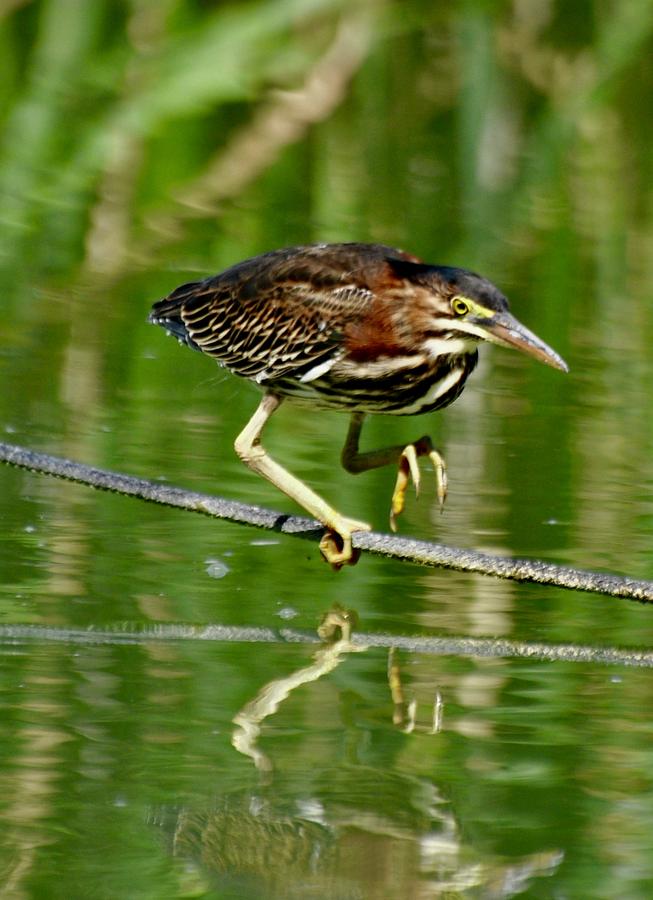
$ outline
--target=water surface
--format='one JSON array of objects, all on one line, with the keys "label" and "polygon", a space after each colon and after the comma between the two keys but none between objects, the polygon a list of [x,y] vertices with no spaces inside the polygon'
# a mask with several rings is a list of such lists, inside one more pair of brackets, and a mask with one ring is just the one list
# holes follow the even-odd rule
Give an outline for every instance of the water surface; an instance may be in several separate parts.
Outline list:
[{"label": "water surface", "polygon": [[[33,2],[0,13],[3,54],[0,166],[0,438],[102,467],[295,513],[295,506],[239,463],[232,442],[258,402],[258,392],[145,323],[150,304],[177,285],[273,247],[316,240],[377,240],[404,247],[431,261],[478,269],[502,287],[518,317],[568,359],[568,377],[500,348],[487,348],[460,401],[441,414],[418,418],[377,417],[364,428],[363,447],[410,441],[429,431],[449,463],[450,493],[441,516],[426,471],[421,497],[408,499],[400,533],[459,546],[653,579],[653,484],[650,128],[652,19],[647,1],[617,6],[465,3],[446,9],[423,3],[295,2],[206,7],[189,3],[98,5],[83,18],[67,3]],[[364,634],[509,638],[513,641],[649,649],[653,632],[651,610],[644,605],[367,558],[340,574],[324,566],[314,545],[4,467],[0,471],[1,875],[5,897],[305,897],[328,898],[469,897],[648,898],[653,890],[651,676],[645,668],[367,649],[284,641],[285,626],[311,635],[333,603],[357,610]],[[266,446],[290,469],[347,513],[386,531],[393,472],[346,475],[338,464],[347,418],[286,404],[266,431]],[[231,626],[233,640],[165,631],[176,626]],[[274,629],[276,639],[245,639],[247,628]]]}]

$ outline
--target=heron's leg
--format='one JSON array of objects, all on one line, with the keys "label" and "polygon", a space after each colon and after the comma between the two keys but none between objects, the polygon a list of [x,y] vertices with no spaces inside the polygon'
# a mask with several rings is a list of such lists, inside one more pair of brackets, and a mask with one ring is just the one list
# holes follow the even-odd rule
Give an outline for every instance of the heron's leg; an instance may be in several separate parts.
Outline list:
[{"label": "heron's leg", "polygon": [[359,452],[359,443],[364,417],[364,413],[354,413],[351,417],[349,429],[342,452],[341,463],[346,470],[355,474],[374,468],[392,464],[398,464],[397,477],[391,503],[390,524],[393,531],[397,528],[396,519],[404,509],[406,489],[412,478],[417,495],[419,491],[421,478],[417,460],[421,456],[426,456],[431,460],[435,473],[437,499],[442,510],[447,492],[446,466],[443,457],[433,446],[430,436],[426,435],[407,445],[398,445],[365,452]]},{"label": "heron's leg", "polygon": [[265,394],[254,414],[236,440],[234,445],[236,453],[248,467],[268,480],[329,529],[320,543],[320,549],[329,563],[337,567],[355,561],[351,538],[352,532],[370,530],[370,525],[341,515],[305,484],[286,470],[269,455],[261,443],[261,435],[266,422],[282,402],[282,398],[271,392]]}]

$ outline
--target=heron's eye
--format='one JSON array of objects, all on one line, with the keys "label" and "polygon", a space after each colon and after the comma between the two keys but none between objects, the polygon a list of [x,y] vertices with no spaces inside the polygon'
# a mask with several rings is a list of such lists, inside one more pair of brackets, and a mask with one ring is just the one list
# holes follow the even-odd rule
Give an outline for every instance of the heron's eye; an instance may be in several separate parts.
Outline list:
[{"label": "heron's eye", "polygon": [[454,315],[461,317],[468,313],[470,309],[470,304],[466,299],[460,296],[453,296],[451,303],[451,307]]}]

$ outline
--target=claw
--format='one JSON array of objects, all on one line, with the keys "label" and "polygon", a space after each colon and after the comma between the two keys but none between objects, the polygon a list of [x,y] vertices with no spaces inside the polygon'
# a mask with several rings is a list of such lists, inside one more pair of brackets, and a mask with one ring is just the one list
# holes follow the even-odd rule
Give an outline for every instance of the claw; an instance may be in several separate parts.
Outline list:
[{"label": "claw", "polygon": [[[391,531],[397,532],[397,518],[403,511],[405,504],[405,495],[409,482],[410,468],[410,464],[406,455],[406,450],[404,450],[400,458],[398,467],[397,476],[391,502],[390,523]],[[410,447],[414,450],[413,445],[410,445]],[[416,486],[416,493],[419,487]]]},{"label": "claw", "polygon": [[447,478],[446,465],[444,460],[440,453],[433,448],[428,454],[434,469],[436,484],[436,494],[441,514],[443,511],[447,493]]},{"label": "claw", "polygon": [[357,531],[371,531],[371,525],[343,517],[339,517],[325,532],[320,541],[319,547],[324,558],[335,571],[339,571],[344,565],[356,565],[360,556],[360,550],[353,548],[352,543],[352,534]]},{"label": "claw", "polygon": [[415,445],[410,444],[404,450],[405,457],[408,463],[408,467],[413,481],[416,497],[419,497],[419,492],[421,479],[421,475],[418,464],[418,457]]},{"label": "claw", "polygon": [[421,477],[417,461],[420,456],[428,456],[434,469],[436,485],[436,496],[442,513],[447,492],[447,483],[446,466],[443,458],[439,452],[433,448],[431,440],[428,436],[424,436],[414,443],[406,446],[400,455],[396,482],[392,496],[390,518],[390,527],[394,533],[397,529],[397,517],[402,513],[405,506],[405,494],[411,478],[415,487],[416,496],[418,496],[421,482]]}]

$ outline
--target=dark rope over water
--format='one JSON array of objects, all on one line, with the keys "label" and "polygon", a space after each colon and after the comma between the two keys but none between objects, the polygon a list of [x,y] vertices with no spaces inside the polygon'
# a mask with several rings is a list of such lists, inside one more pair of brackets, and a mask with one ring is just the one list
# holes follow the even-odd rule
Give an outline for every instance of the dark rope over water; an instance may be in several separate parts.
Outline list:
[{"label": "dark rope over water", "polygon": [[[200,626],[166,623],[137,628],[126,624],[112,628],[74,629],[35,625],[0,625],[0,646],[18,646],[33,642],[45,642],[73,645],[144,645],[159,642],[197,641],[210,641],[218,643],[250,643],[267,644],[290,643],[313,645],[320,643],[315,633],[282,627],[278,628],[227,626],[217,624]],[[438,656],[449,655],[490,658],[516,658],[547,661],[559,661],[653,668],[653,650],[589,646],[585,645],[529,643],[503,639],[456,637],[429,637],[418,635],[397,635],[354,632],[350,644],[356,648],[398,649],[407,652]]]},{"label": "dark rope over water", "polygon": [[[628,578],[623,576],[586,571],[536,560],[502,557],[470,550],[374,532],[359,532],[354,535],[353,546],[364,551],[425,566],[446,568],[524,582],[543,584],[644,602],[653,602],[653,582]],[[247,525],[318,540],[324,528],[312,519],[286,515],[267,509],[101,469],[6,443],[0,442],[0,461],[36,472],[52,475],[90,486]]]}]

